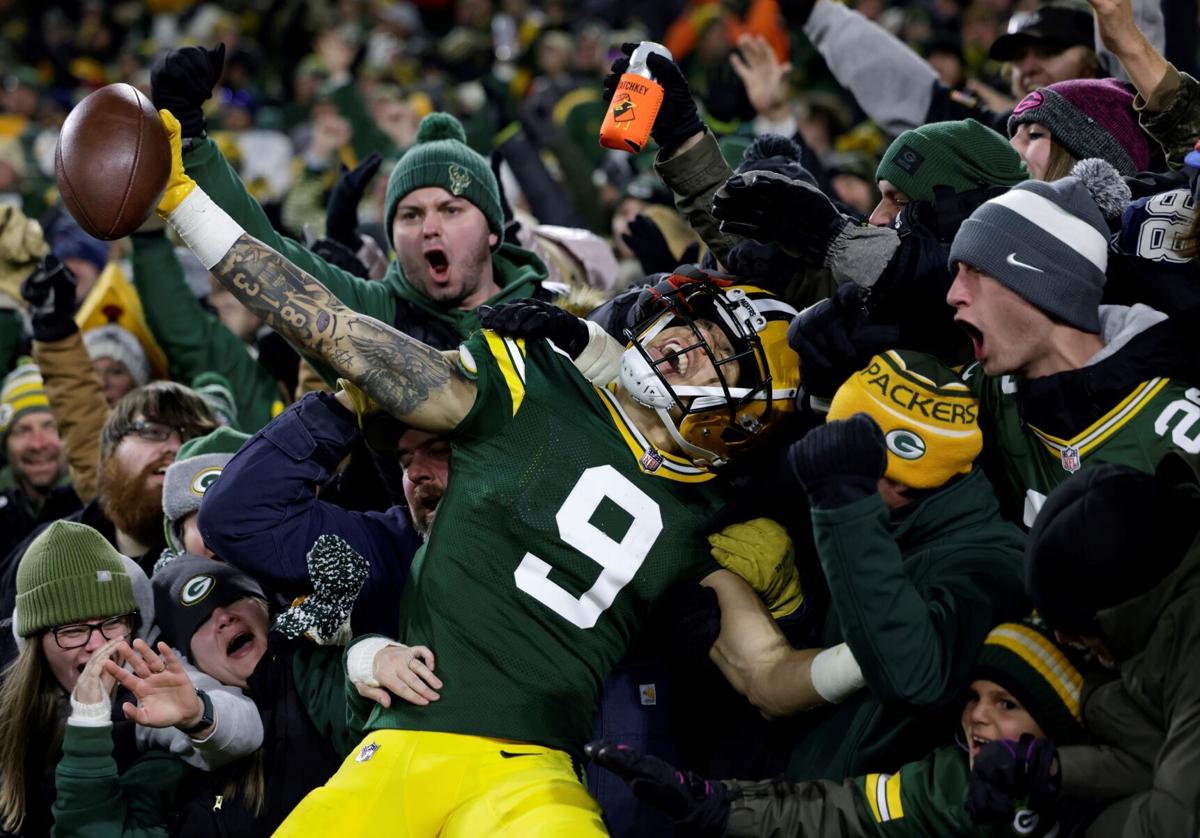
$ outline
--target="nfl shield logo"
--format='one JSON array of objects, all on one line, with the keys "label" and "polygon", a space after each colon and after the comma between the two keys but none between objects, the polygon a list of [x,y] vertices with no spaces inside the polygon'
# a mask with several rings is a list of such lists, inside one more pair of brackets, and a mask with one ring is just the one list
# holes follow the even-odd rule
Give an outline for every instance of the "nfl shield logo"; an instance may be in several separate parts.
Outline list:
[{"label": "nfl shield logo", "polygon": [[660,467],[664,459],[661,453],[652,447],[648,448],[640,459],[640,467],[647,472],[652,473]]},{"label": "nfl shield logo", "polygon": [[363,746],[356,758],[356,762],[365,762],[371,759],[380,747],[377,743],[373,742]]},{"label": "nfl shield logo", "polygon": [[1062,449],[1061,454],[1061,460],[1063,468],[1070,473],[1075,473],[1081,466],[1079,453],[1076,448],[1068,446]]}]

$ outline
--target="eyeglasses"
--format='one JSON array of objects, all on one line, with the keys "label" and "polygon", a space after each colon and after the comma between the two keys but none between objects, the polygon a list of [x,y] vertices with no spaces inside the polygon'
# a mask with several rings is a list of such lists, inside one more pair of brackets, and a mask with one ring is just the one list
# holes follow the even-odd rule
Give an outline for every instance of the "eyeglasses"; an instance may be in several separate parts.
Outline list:
[{"label": "eyeglasses", "polygon": [[163,423],[144,419],[138,419],[131,423],[128,434],[134,434],[146,441],[158,443],[166,442],[174,434],[178,434],[181,444],[193,439],[195,434],[185,428],[177,427],[172,427]]},{"label": "eyeglasses", "polygon": [[131,613],[110,618],[98,623],[84,623],[61,626],[52,629],[56,643],[61,649],[68,650],[83,647],[89,642],[93,632],[99,631],[105,640],[109,640],[126,638],[129,634],[131,629]]}]

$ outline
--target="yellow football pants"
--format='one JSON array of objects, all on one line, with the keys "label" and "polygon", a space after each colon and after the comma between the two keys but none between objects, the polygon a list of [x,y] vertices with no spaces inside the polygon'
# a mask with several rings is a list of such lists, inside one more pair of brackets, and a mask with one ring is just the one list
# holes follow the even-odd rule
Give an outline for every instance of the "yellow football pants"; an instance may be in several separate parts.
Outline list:
[{"label": "yellow football pants", "polygon": [[290,838],[313,836],[374,836],[472,838],[479,836],[606,836],[599,806],[582,784],[567,753],[530,744],[459,734],[381,729],[366,736],[325,785],[307,794],[274,835]]}]

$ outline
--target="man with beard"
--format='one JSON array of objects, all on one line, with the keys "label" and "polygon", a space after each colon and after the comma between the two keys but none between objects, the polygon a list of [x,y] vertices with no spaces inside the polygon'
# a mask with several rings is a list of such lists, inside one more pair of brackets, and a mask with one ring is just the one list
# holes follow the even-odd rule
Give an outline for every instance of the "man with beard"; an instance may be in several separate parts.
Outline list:
[{"label": "man with beard", "polygon": [[[99,531],[121,553],[137,561],[148,574],[165,545],[163,526],[162,491],[165,473],[184,441],[209,433],[217,427],[217,421],[202,398],[188,387],[169,381],[157,381],[130,392],[115,405],[101,432],[100,453],[99,496],[67,519],[84,523]],[[0,611],[8,614],[14,604],[16,567],[28,544],[40,528],[13,550],[6,560],[0,579]]]},{"label": "man with beard", "polygon": [[0,556],[5,555],[36,527],[72,513],[79,508],[79,501],[68,481],[65,454],[38,367],[27,359],[4,378],[0,394],[0,442],[7,465],[0,471]]},{"label": "man with beard", "polygon": [[338,535],[367,560],[369,574],[351,614],[354,634],[393,632],[396,611],[411,562],[433,522],[436,506],[447,485],[450,445],[441,437],[383,419],[366,422],[366,436],[382,455],[396,457],[403,472],[404,506],[395,505],[383,511],[350,511],[320,498],[320,487],[330,482],[362,433],[347,393],[311,393],[289,407],[251,438],[225,466],[220,479],[205,493],[199,518],[201,536],[206,547],[222,559],[250,573],[267,587],[295,597],[311,588],[305,554],[320,534]]}]

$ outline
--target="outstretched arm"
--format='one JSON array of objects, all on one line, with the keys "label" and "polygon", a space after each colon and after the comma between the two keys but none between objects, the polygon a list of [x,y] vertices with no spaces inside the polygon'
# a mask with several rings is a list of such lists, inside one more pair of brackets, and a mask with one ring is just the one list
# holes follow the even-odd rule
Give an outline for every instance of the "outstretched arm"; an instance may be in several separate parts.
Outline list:
[{"label": "outstretched arm", "polygon": [[453,429],[469,412],[475,398],[475,385],[459,371],[453,354],[445,354],[409,337],[375,319],[347,308],[318,280],[245,231],[209,199],[184,172],[181,159],[178,122],[166,111],[161,112],[172,148],[171,177],[158,209],[224,287],[306,354],[329,364],[340,375],[355,383],[387,411],[411,426],[435,432]]}]

